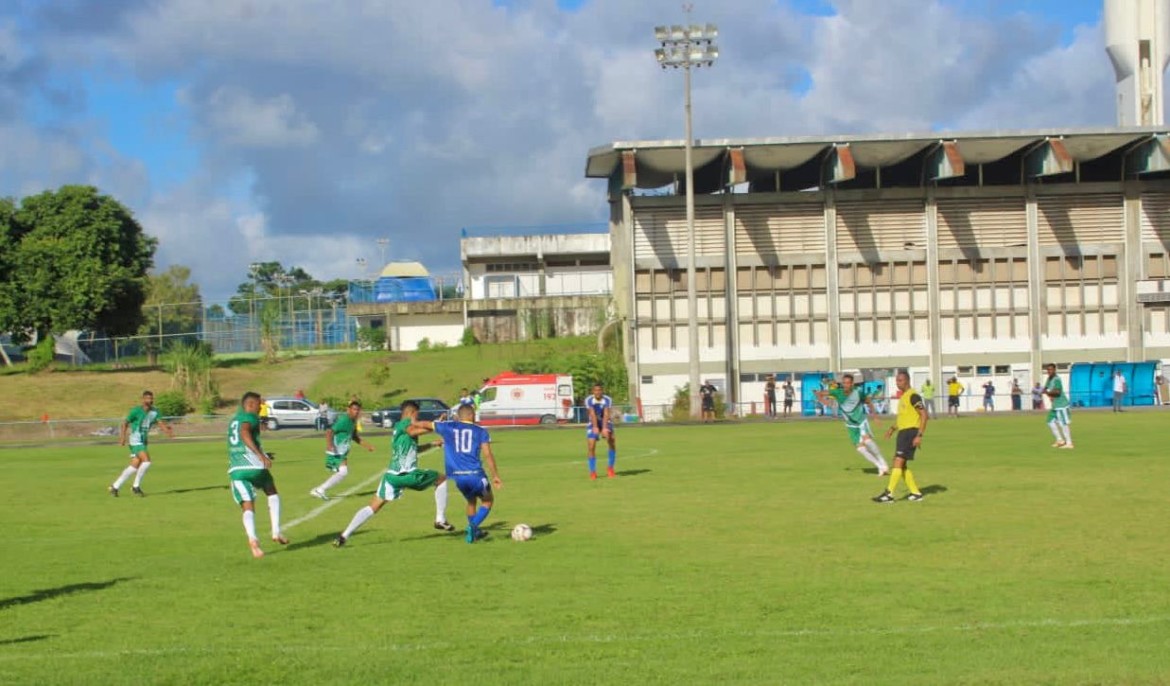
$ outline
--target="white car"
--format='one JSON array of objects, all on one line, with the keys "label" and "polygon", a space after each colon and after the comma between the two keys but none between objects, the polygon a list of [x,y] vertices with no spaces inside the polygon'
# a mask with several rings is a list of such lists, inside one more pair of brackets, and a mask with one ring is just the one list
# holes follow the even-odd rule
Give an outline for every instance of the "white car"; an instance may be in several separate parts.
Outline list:
[{"label": "white car", "polygon": [[[307,427],[312,428],[316,426],[319,414],[319,408],[314,402],[303,399],[279,397],[265,399],[269,409],[265,423],[267,430],[276,430],[287,427]],[[336,412],[331,409],[328,412],[327,422],[331,425],[336,417]]]}]

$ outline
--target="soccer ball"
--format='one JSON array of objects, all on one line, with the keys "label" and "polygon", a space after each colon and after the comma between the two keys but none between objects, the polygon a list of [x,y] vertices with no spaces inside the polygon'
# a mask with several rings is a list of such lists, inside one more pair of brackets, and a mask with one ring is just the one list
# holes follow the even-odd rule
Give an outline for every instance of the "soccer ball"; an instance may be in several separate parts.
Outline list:
[{"label": "soccer ball", "polygon": [[511,532],[511,538],[515,541],[521,542],[530,540],[533,535],[532,529],[529,525],[521,523],[516,525]]}]

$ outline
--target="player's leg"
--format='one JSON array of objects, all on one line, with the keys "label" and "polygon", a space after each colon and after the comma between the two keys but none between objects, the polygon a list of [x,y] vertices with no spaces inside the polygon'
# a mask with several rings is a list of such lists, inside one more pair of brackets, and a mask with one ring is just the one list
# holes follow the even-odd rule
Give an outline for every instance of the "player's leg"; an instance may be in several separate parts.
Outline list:
[{"label": "player's leg", "polygon": [[1051,447],[1060,448],[1065,444],[1065,441],[1062,430],[1057,421],[1057,411],[1054,409],[1050,409],[1046,419],[1047,424],[1054,438],[1054,442]]},{"label": "player's leg", "polygon": [[617,455],[616,448],[616,439],[612,425],[608,430],[608,435],[607,439],[608,447],[608,459],[607,476],[613,479],[616,475],[615,469]]},{"label": "player's leg", "polygon": [[590,426],[587,432],[587,460],[589,471],[590,479],[596,479],[596,454],[597,432],[595,432],[594,427]]},{"label": "player's leg", "polygon": [[877,441],[873,434],[867,420],[862,427],[859,448],[865,450],[878,470],[878,477],[888,475],[890,472],[889,467],[882,454]]},{"label": "player's leg", "polygon": [[142,480],[146,472],[152,463],[149,453],[145,450],[138,452],[139,464],[132,486],[132,493],[141,497],[145,495],[141,489]]},{"label": "player's leg", "polygon": [[263,475],[259,477],[260,483],[256,484],[262,488],[267,497],[267,501],[270,519],[272,541],[284,545],[288,544],[288,539],[283,536],[281,530],[281,501],[275,485],[274,479],[269,471],[264,470]]},{"label": "player's leg", "polygon": [[454,526],[448,522],[445,514],[448,501],[448,487],[446,475],[440,475],[434,489],[434,495],[436,511],[434,523],[434,528],[440,530],[449,532],[454,530]]},{"label": "player's leg", "polygon": [[348,466],[347,459],[343,458],[339,459],[333,456],[326,456],[326,466],[332,473],[327,479],[318,486],[310,491],[310,495],[324,500],[328,500],[328,490],[338,484],[348,476]]},{"label": "player's leg", "polygon": [[493,497],[489,482],[485,476],[456,476],[456,485],[464,496],[467,504],[466,511],[468,522],[465,539],[467,543],[474,543],[485,535],[480,528],[483,522],[489,516],[493,501]]},{"label": "player's leg", "polygon": [[231,479],[230,484],[233,498],[242,509],[242,522],[253,558],[260,558],[265,555],[259,544],[256,532],[254,506],[255,493],[252,484],[247,479]]},{"label": "player's leg", "polygon": [[1064,444],[1062,447],[1066,449],[1073,449],[1074,445],[1071,433],[1071,420],[1069,408],[1063,408],[1057,411],[1057,424],[1064,434]]},{"label": "player's leg", "polygon": [[381,510],[385,503],[400,496],[401,492],[388,482],[387,478],[384,476],[376,494],[372,498],[369,505],[362,508],[355,514],[346,528],[334,541],[334,547],[342,547],[358,528]]},{"label": "player's leg", "polygon": [[129,464],[111,485],[108,489],[111,495],[117,497],[119,490],[124,483],[136,474],[140,465],[140,461],[136,453],[132,453]]}]

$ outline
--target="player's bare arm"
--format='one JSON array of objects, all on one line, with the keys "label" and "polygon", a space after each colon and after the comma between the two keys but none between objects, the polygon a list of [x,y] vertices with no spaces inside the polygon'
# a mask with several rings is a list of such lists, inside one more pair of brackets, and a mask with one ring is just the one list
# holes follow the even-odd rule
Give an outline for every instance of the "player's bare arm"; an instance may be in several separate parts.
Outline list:
[{"label": "player's bare arm", "polygon": [[240,436],[242,441],[249,450],[254,454],[259,456],[266,469],[272,467],[272,460],[255,442],[250,431],[241,431]]},{"label": "player's bare arm", "polygon": [[355,433],[353,437],[353,441],[358,444],[365,448],[369,452],[373,452],[375,449],[373,445],[366,442],[362,440],[361,436]]},{"label": "player's bare arm", "polygon": [[918,396],[918,401],[915,405],[919,420],[918,427],[918,433],[913,440],[913,445],[918,448],[921,443],[929,417],[925,407],[925,403],[922,401],[921,396]]},{"label": "player's bare arm", "polygon": [[121,425],[119,446],[125,446],[127,443],[127,439],[129,423],[124,420]]},{"label": "player's bare arm", "polygon": [[502,481],[498,473],[498,469],[490,443],[486,443],[482,445],[483,456],[489,467],[492,475],[492,480],[493,488],[502,488]]},{"label": "player's bare arm", "polygon": [[[334,441],[334,433],[332,427],[326,429],[325,436],[327,453],[336,454],[336,447]],[[353,440],[360,442],[360,439],[355,435]]]},{"label": "player's bare arm", "polygon": [[173,425],[171,423],[161,420],[159,422],[160,430],[165,433],[167,437],[173,439],[174,435]]}]

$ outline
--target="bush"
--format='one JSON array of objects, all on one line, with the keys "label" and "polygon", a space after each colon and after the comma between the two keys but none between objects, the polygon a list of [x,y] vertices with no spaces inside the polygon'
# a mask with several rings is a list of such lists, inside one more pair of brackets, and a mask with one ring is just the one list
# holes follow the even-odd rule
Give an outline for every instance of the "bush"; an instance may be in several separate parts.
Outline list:
[{"label": "bush", "polygon": [[417,347],[417,351],[424,352],[430,350],[432,346],[429,337],[424,337],[418,342]]},{"label": "bush", "polygon": [[573,375],[575,400],[579,404],[590,391],[593,383],[601,383],[616,403],[628,402],[628,380],[627,371],[619,351],[610,351],[605,353],[583,352],[564,354],[549,353],[537,359],[520,361],[513,365],[512,371],[525,374],[539,374],[556,373]]},{"label": "bush", "polygon": [[55,358],[55,340],[52,335],[48,335],[36,345],[33,349],[28,352],[27,357],[30,371],[39,372],[49,368],[52,364]]},{"label": "bush", "polygon": [[365,350],[373,350],[377,351],[386,349],[386,332],[384,328],[375,328],[368,326],[358,328],[357,335],[360,349]]},{"label": "bush", "polygon": [[433,350],[443,350],[449,347],[447,342],[443,341],[438,341],[433,344],[432,347]]},{"label": "bush", "polygon": [[184,393],[180,391],[169,391],[159,394],[155,399],[155,407],[163,417],[183,417],[194,409]]},{"label": "bush", "polygon": [[474,330],[471,326],[465,327],[460,343],[463,346],[468,346],[477,345],[481,342],[477,338]]}]

